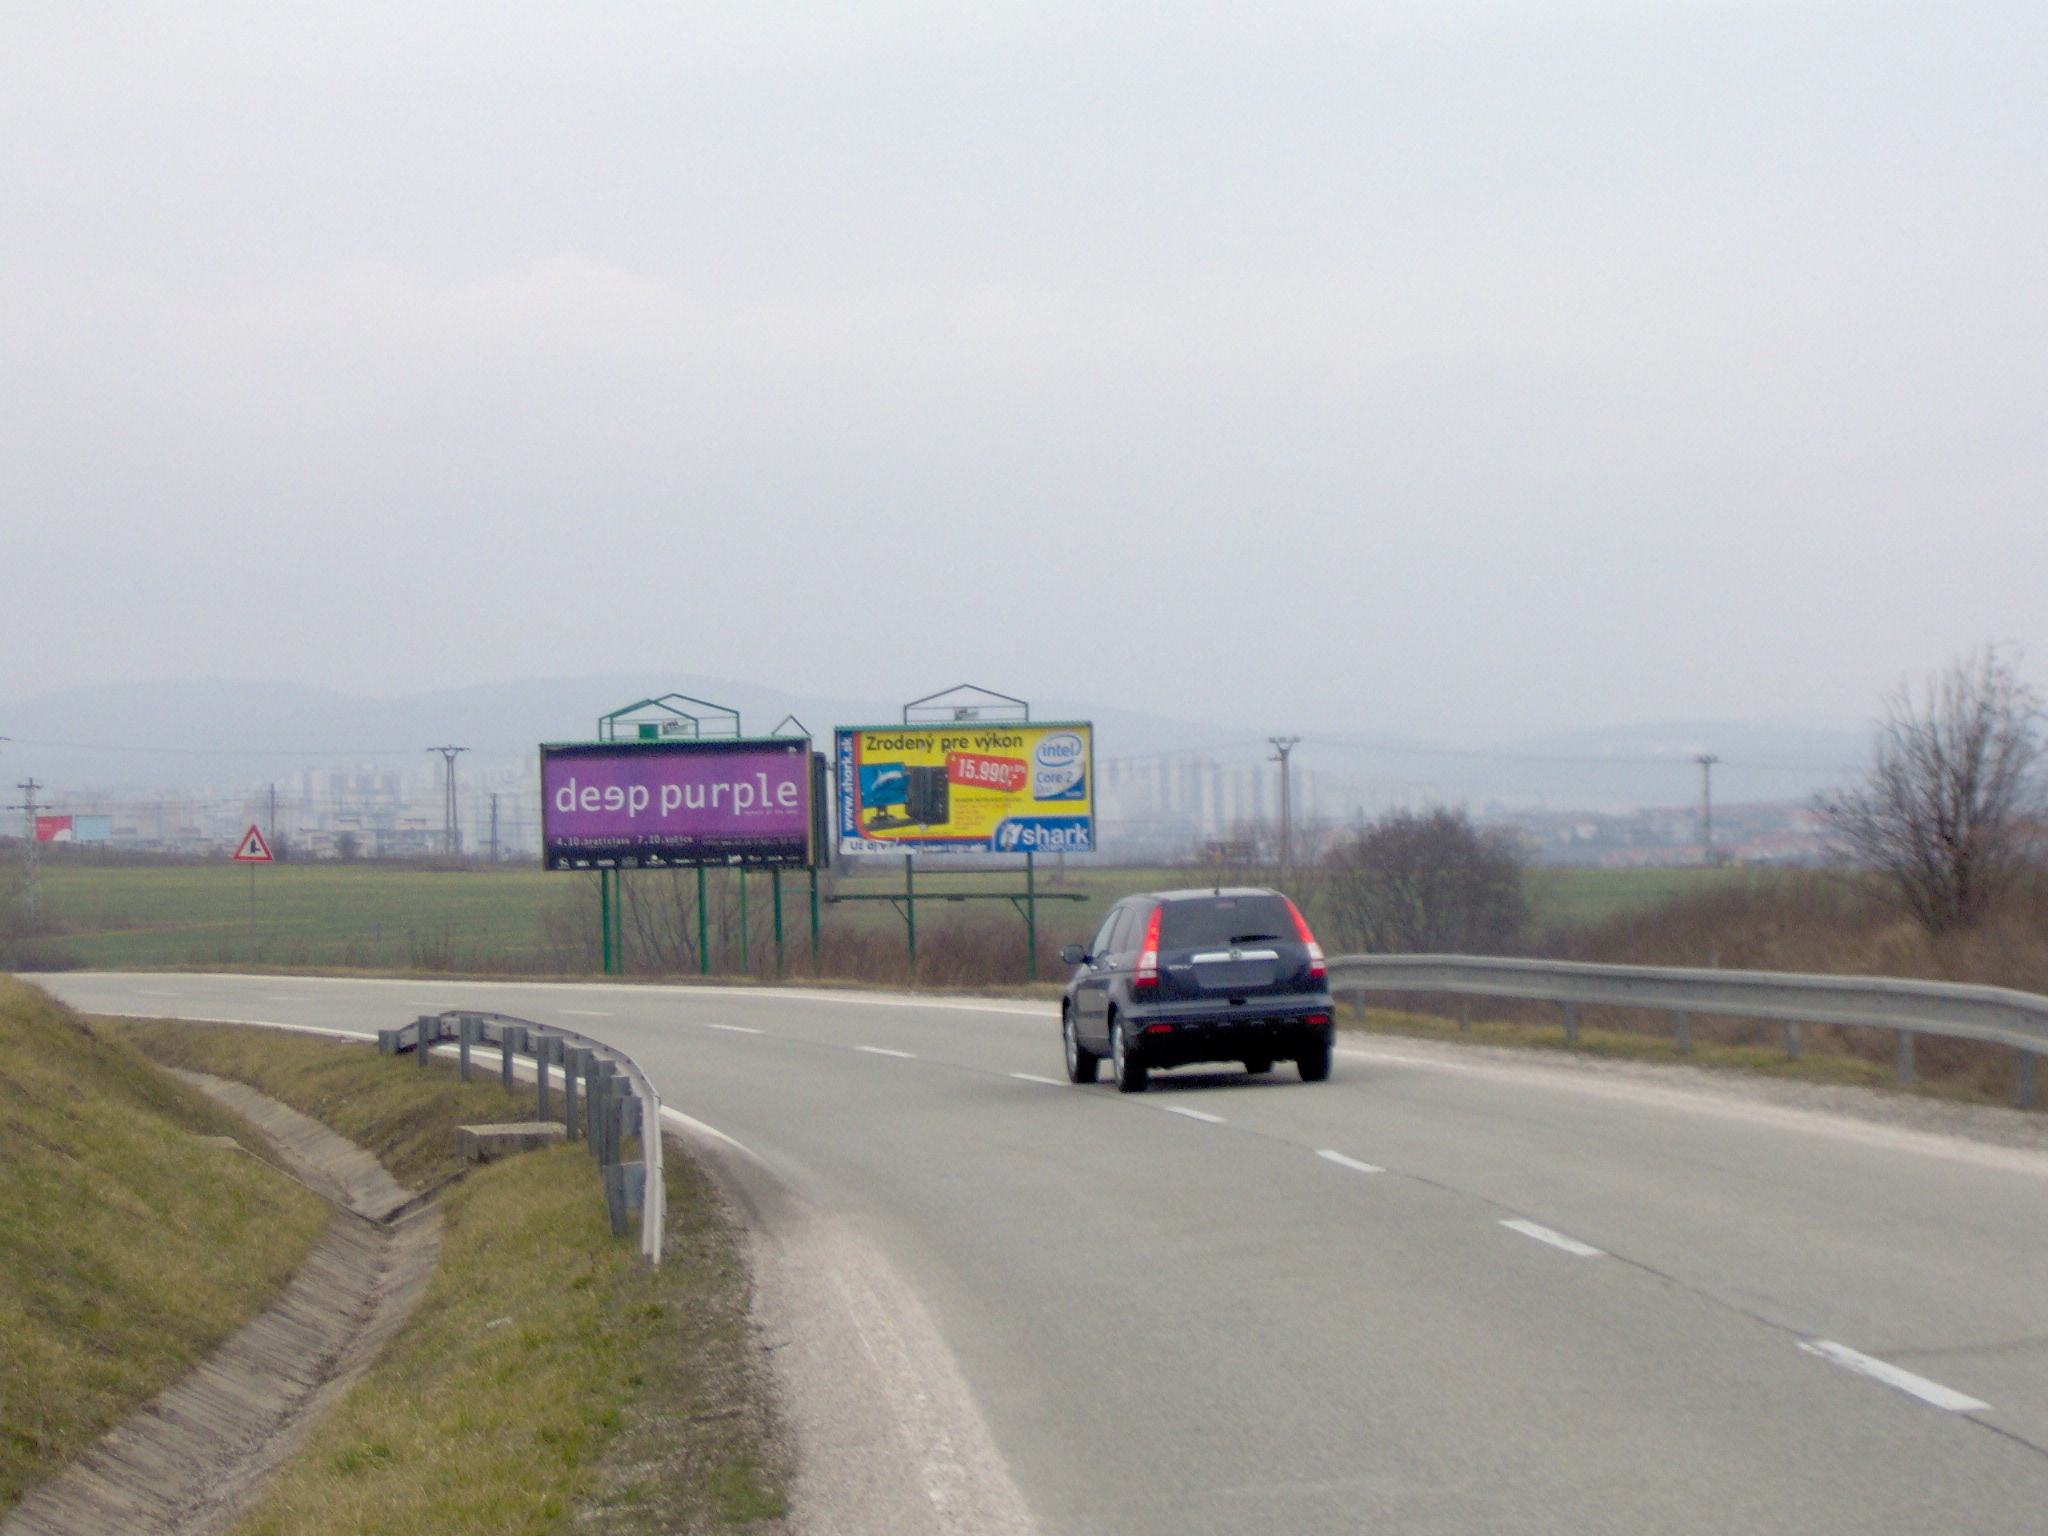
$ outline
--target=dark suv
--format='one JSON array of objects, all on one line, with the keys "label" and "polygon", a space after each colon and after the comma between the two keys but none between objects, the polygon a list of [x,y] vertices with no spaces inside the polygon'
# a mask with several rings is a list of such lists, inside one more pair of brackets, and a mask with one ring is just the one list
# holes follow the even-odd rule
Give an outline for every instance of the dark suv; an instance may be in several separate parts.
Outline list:
[{"label": "dark suv", "polygon": [[1334,1019],[1323,952],[1295,905],[1279,892],[1249,887],[1152,893],[1125,898],[1110,911],[1091,946],[1067,945],[1061,960],[1079,967],[1066,989],[1061,1010],[1067,1072],[1074,1084],[1095,1082],[1101,1058],[1109,1056],[1118,1088],[1126,1093],[1144,1090],[1150,1068],[1213,1061],[1240,1061],[1251,1074],[1269,1071],[1276,1060],[1294,1060],[1304,1081],[1323,1081],[1330,1072]]}]

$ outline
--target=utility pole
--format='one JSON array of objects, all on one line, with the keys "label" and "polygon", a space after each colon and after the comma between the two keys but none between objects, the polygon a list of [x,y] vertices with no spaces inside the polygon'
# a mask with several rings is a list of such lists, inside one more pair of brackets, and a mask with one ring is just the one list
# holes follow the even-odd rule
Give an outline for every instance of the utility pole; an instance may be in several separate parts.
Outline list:
[{"label": "utility pole", "polygon": [[1269,739],[1269,743],[1277,750],[1274,760],[1280,764],[1280,834],[1279,849],[1280,883],[1285,887],[1290,877],[1292,857],[1290,753],[1300,742],[1299,736],[1277,736]]},{"label": "utility pole", "polygon": [[461,746],[437,746],[425,750],[440,753],[444,759],[444,855],[451,859],[458,857],[460,850],[455,773],[455,761],[457,756],[472,749]]},{"label": "utility pole", "polygon": [[16,786],[24,795],[24,801],[12,808],[23,810],[25,817],[25,852],[26,878],[24,899],[26,919],[32,928],[39,916],[39,846],[36,823],[39,807],[36,802],[36,792],[44,787],[32,778]]},{"label": "utility pole", "polygon": [[1712,820],[1711,772],[1714,765],[1720,761],[1717,755],[1703,752],[1694,759],[1702,770],[1703,866],[1712,867],[1715,862],[1712,843],[1713,825]]},{"label": "utility pole", "polygon": [[489,838],[490,862],[495,865],[499,860],[499,792],[490,792],[490,833]]}]

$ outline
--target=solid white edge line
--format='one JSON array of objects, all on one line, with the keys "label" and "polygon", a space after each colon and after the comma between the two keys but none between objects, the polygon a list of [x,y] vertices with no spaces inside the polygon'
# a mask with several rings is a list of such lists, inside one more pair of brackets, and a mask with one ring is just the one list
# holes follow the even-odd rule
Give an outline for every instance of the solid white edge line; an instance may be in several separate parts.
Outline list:
[{"label": "solid white edge line", "polygon": [[1500,1225],[1528,1237],[1579,1257],[1604,1256],[1604,1251],[1528,1220],[1519,1218],[1501,1219]]},{"label": "solid white edge line", "polygon": [[1061,1080],[1024,1072],[1012,1072],[1007,1075],[1014,1079],[1050,1086],[1066,1086]]},{"label": "solid white edge line", "polygon": [[1989,1409],[1989,1404],[1833,1341],[1800,1341],[1800,1349],[1947,1411],[1964,1413]]},{"label": "solid white edge line", "polygon": [[348,1040],[374,1042],[378,1039],[375,1033],[256,1019],[211,1016],[203,1019],[194,1019],[150,1013],[144,1014],[113,1012],[102,1009],[80,1009],[79,1011],[103,1017],[152,1021],[163,1020],[176,1023],[209,1024],[215,1023],[249,1027],[262,1027]]},{"label": "solid white edge line", "polygon": [[[1008,1014],[1056,1022],[1059,1014],[1053,1001],[1026,1005],[966,998],[947,1000],[888,992],[872,993],[816,988],[641,984],[612,982],[428,980],[423,978],[306,976],[295,979],[301,984],[458,989],[490,988],[511,991],[589,992],[641,996],[715,996],[736,999],[788,999],[854,1003],[858,1005]],[[24,979],[86,974],[102,980],[162,979],[164,972],[19,972]],[[237,972],[178,973],[190,981],[241,984],[260,978]]]},{"label": "solid white edge line", "polygon": [[756,1028],[720,1023],[708,1023],[704,1027],[722,1031],[740,1033],[750,1035],[762,1035],[764,1031]]},{"label": "solid white edge line", "polygon": [[1218,1124],[1228,1123],[1222,1117],[1193,1108],[1175,1105],[1160,1105],[1161,1110],[1207,1123]]},{"label": "solid white edge line", "polygon": [[860,1052],[900,1059],[916,1059],[915,1053],[870,1045],[861,1045],[854,1048]]},{"label": "solid white edge line", "polygon": [[1380,1166],[1354,1159],[1340,1152],[1329,1149],[1317,1150],[1316,1156],[1359,1173],[1370,1174],[1382,1173],[1386,1170]]},{"label": "solid white edge line", "polygon": [[669,1105],[663,1105],[660,1112],[663,1119],[727,1144],[751,1157],[758,1157],[750,1149],[730,1135]]}]

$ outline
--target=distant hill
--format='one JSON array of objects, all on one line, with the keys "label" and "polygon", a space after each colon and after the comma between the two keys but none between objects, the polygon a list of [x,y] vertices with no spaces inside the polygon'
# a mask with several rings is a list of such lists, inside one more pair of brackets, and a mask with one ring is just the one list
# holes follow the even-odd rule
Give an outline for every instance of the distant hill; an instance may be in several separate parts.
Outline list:
[{"label": "distant hill", "polygon": [[[587,738],[598,715],[656,693],[680,692],[739,709],[746,732],[764,734],[792,714],[823,741],[834,726],[898,719],[900,704],[803,695],[707,676],[614,674],[525,680],[378,699],[289,683],[216,680],[67,690],[0,705],[0,770],[9,786],[30,775],[60,790],[248,784],[288,777],[299,769],[366,763],[421,772],[429,747],[445,743],[470,747],[476,763],[517,763],[540,741]],[[1470,749],[1386,734],[1305,733],[1295,763],[1332,779],[1373,782],[1381,801],[1432,799],[1472,805],[1605,809],[1690,803],[1698,794],[1697,754],[1716,752],[1715,797],[1722,802],[1801,800],[1855,768],[1868,754],[1867,732],[1836,726],[1676,722],[1569,732]],[[1086,701],[1034,700],[1035,717],[1093,719],[1099,759],[1194,755],[1241,763],[1268,757],[1264,730],[1241,721],[1193,722]]]}]

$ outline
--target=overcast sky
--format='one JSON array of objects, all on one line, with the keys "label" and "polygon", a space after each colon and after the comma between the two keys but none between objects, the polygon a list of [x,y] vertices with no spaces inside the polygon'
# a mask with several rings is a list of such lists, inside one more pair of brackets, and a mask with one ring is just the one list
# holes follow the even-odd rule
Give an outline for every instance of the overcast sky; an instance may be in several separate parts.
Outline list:
[{"label": "overcast sky", "polygon": [[904,698],[961,681],[1261,727],[1421,730],[1474,740],[1640,719],[1864,717],[1887,687],[1981,641],[2039,641],[2048,575],[2048,6],[1477,2],[1310,6],[892,4],[217,6],[184,4],[6,4],[0,11],[0,489],[5,518],[0,697],[147,678],[267,677],[383,694],[529,676],[676,669],[832,696]]}]

